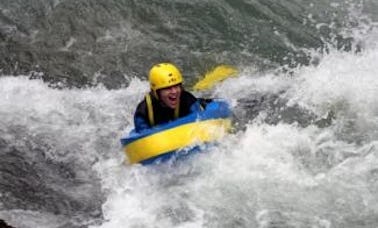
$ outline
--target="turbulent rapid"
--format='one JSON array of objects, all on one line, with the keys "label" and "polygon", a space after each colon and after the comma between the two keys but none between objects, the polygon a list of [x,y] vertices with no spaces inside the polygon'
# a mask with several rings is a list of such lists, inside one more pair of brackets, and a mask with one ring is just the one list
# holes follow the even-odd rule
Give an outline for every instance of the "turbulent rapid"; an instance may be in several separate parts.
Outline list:
[{"label": "turbulent rapid", "polygon": [[[107,1],[33,0],[33,1],[0,1],[0,54],[1,58],[0,99],[0,219],[17,228],[51,228],[74,227],[106,228],[127,227],[272,227],[365,228],[378,227],[378,79],[378,56],[377,3],[370,1],[349,2],[324,0],[312,3],[305,0],[293,0],[282,4],[271,1],[131,1]],[[133,110],[149,89],[145,73],[150,64],[168,59],[182,68],[188,90],[202,72],[215,65],[225,63],[238,67],[240,75],[217,84],[214,89],[204,92],[195,92],[197,96],[225,98],[232,106],[234,131],[217,145],[184,161],[153,166],[127,165],[119,139],[133,128]]]}]

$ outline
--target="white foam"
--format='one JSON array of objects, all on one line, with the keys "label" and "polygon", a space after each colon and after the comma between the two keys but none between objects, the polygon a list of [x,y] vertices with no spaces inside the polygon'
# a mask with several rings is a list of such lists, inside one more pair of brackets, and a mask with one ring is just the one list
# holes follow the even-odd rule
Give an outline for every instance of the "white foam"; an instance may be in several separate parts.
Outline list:
[{"label": "white foam", "polygon": [[[334,50],[322,57],[318,66],[309,66],[298,69],[293,76],[268,74],[264,75],[249,75],[246,71],[238,78],[226,80],[215,88],[213,95],[231,100],[245,97],[256,92],[261,93],[282,94],[280,98],[289,100],[288,105],[297,105],[320,116],[331,110],[336,111],[336,118],[331,126],[322,129],[314,125],[304,126],[282,123],[274,125],[258,122],[253,122],[247,126],[246,130],[227,137],[220,145],[207,153],[196,156],[193,161],[174,167],[165,166],[158,168],[135,166],[120,168],[118,163],[108,166],[104,179],[104,185],[109,192],[109,197],[103,209],[107,221],[101,227],[133,226],[138,225],[161,227],[214,227],[239,222],[246,227],[254,227],[276,221],[279,224],[313,225],[318,227],[349,226],[337,216],[356,218],[372,215],[376,210],[378,199],[371,193],[376,187],[365,181],[372,177],[378,154],[376,145],[378,92],[376,76],[378,72],[375,66],[378,51],[374,42],[370,48],[358,53],[347,53]],[[360,141],[343,136],[342,133],[359,136],[365,132],[369,136]],[[351,119],[357,128],[349,128]]]},{"label": "white foam", "polygon": [[[127,88],[110,91],[100,87],[87,89],[67,89],[59,90],[50,88],[39,80],[29,80],[25,77],[0,77],[0,101],[0,125],[10,137],[15,137],[7,130],[17,125],[24,126],[28,133],[50,138],[45,141],[54,148],[48,155],[55,159],[66,159],[70,156],[83,161],[92,161],[93,156],[99,159],[93,169],[100,174],[106,201],[103,207],[104,223],[95,227],[111,228],[140,226],[151,227],[209,227],[232,226],[256,227],[273,222],[300,227],[309,224],[315,227],[348,227],[340,217],[359,220],[376,215],[378,200],[374,193],[377,189],[375,169],[377,164],[378,94],[376,75],[377,46],[373,39],[369,39],[371,47],[359,53],[346,53],[333,50],[322,57],[318,66],[301,67],[293,76],[269,74],[251,75],[244,71],[241,77],[227,80],[216,87],[212,95],[232,100],[245,97],[256,92],[264,94],[281,94],[281,98],[289,100],[289,105],[298,105],[321,116],[331,109],[336,112],[335,122],[325,129],[312,125],[304,126],[282,123],[275,125],[253,121],[244,130],[228,136],[216,147],[187,161],[174,166],[164,165],[155,167],[127,166],[123,164],[123,154],[119,142],[120,136],[131,129],[134,108],[148,89],[147,82],[134,79]],[[65,148],[80,152],[74,155],[61,153]],[[45,218],[46,223],[52,219]],[[354,139],[361,136],[361,140]]]},{"label": "white foam", "polygon": [[[119,139],[122,128],[132,127],[133,108],[141,97],[146,89],[147,84],[137,79],[132,80],[130,87],[125,89],[110,91],[102,87],[83,89],[52,89],[40,80],[30,80],[26,77],[18,76],[20,77],[4,77],[0,78],[0,96],[4,99],[0,99],[0,124],[2,129],[9,130],[16,127],[20,127],[24,128],[25,133],[34,138],[44,140],[50,145],[51,149],[47,154],[56,159],[64,159],[65,153],[68,156],[77,156],[67,151],[76,151],[85,150],[86,152],[80,155],[88,158],[98,153],[104,154],[108,151],[98,151],[101,144],[107,145],[112,144],[115,146],[119,144]],[[22,140],[16,138],[12,139],[17,142],[24,143]],[[101,140],[105,140],[110,137],[111,142],[101,142]],[[16,136],[10,131],[8,137]],[[21,134],[17,137],[23,137]]]}]

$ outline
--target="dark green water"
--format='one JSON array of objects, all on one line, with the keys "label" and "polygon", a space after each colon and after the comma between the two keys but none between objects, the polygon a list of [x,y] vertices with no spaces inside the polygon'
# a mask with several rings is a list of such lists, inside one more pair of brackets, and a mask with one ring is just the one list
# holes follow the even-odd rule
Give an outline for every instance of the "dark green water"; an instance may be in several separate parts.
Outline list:
[{"label": "dark green water", "polygon": [[324,50],[327,45],[350,50],[352,37],[344,32],[364,22],[350,14],[350,10],[364,11],[374,15],[375,2],[316,1],[296,0],[281,2],[267,0],[238,0],[188,1],[176,0],[163,1],[143,0],[139,1],[125,0],[43,0],[19,1],[1,0],[0,5],[0,68],[4,75],[27,74],[41,72],[44,79],[50,82],[61,82],[63,86],[70,85],[79,86],[90,85],[102,82],[110,88],[118,88],[128,83],[128,78],[132,76],[143,78],[151,65],[161,61],[171,61],[177,63],[189,78],[195,77],[216,64],[225,63],[240,66],[249,66],[253,65],[259,69],[270,69],[278,66],[291,67],[301,64],[308,64],[311,59],[309,50],[316,49]]}]

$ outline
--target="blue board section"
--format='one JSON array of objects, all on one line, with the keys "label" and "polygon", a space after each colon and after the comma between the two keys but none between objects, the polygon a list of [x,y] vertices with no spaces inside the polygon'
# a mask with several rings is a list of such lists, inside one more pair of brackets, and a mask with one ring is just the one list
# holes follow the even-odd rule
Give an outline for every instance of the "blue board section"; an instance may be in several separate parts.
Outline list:
[{"label": "blue board section", "polygon": [[202,147],[198,146],[194,146],[196,147],[188,148],[178,151],[171,151],[155,157],[149,158],[151,159],[144,160],[140,162],[143,165],[147,165],[161,163],[174,160],[182,160],[187,158],[191,155],[201,152]]}]

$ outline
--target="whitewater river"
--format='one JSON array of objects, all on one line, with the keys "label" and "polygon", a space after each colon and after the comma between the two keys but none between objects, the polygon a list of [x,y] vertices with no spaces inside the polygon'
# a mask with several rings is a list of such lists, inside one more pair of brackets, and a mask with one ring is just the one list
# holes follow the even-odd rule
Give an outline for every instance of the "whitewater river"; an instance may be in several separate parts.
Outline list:
[{"label": "whitewater river", "polygon": [[[376,228],[378,224],[378,57],[377,3],[373,1],[348,2],[336,1],[290,1],[283,3],[268,1],[178,1],[62,1],[34,0],[25,5],[25,1],[2,1],[0,15],[1,68],[0,92],[0,219],[17,228],[37,228],[201,227]],[[120,144],[120,138],[132,129],[134,108],[149,89],[145,74],[148,66],[159,60],[175,61],[183,70],[188,90],[200,71],[219,62],[238,66],[239,76],[220,83],[211,91],[194,93],[198,96],[225,98],[232,105],[235,130],[217,145],[182,162],[154,166],[128,165]]]}]

